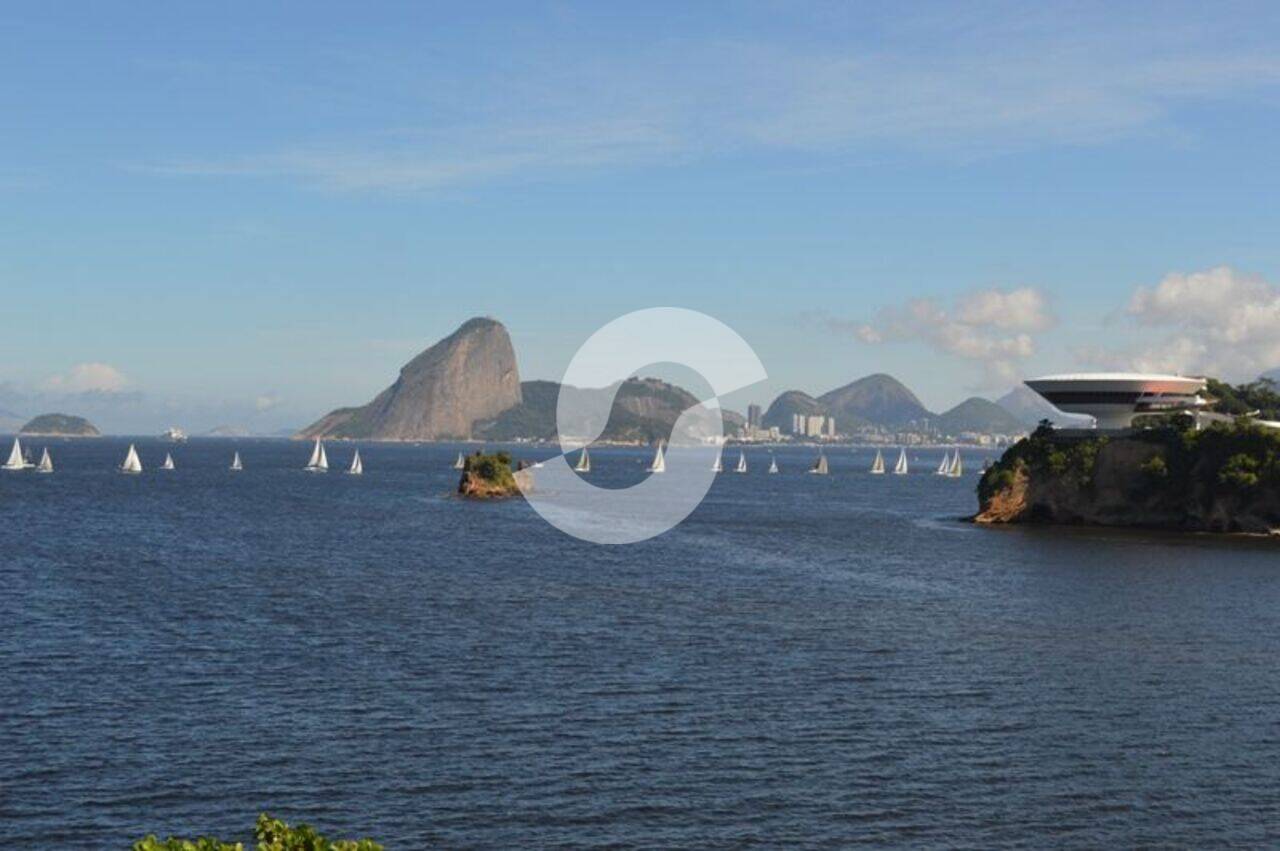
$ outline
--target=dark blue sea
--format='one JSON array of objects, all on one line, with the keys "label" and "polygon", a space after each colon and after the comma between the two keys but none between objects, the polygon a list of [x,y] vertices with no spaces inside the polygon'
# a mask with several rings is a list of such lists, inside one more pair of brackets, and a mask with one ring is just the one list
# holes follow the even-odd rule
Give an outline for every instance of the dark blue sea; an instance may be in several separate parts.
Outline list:
[{"label": "dark blue sea", "polygon": [[[912,476],[868,476],[869,451],[834,450],[829,477],[803,475],[813,450],[780,450],[781,475],[765,476],[766,451],[748,450],[751,473],[721,475],[703,505],[678,529],[638,546],[607,547],[577,542],[548,525],[521,500],[476,505],[453,498],[455,446],[362,445],[366,476],[301,473],[310,447],[285,441],[196,440],[179,447],[141,439],[143,476],[116,474],[127,441],[51,442],[56,474],[0,473],[0,848],[122,849],[144,834],[213,834],[244,842],[259,810],[345,836],[373,836],[391,849],[559,847],[732,848],[751,846],[842,847],[858,844],[945,847],[1273,846],[1280,841],[1280,546],[1258,541],[1057,529],[978,529],[957,520],[975,509],[975,474],[958,481],[932,476],[940,451],[918,449]],[[607,485],[640,476],[647,450],[599,449],[593,477]],[[348,464],[351,446],[329,445],[334,468]],[[179,469],[156,471],[168,448]],[[517,457],[544,458],[551,450],[516,449]],[[226,471],[236,448],[247,469]]]}]

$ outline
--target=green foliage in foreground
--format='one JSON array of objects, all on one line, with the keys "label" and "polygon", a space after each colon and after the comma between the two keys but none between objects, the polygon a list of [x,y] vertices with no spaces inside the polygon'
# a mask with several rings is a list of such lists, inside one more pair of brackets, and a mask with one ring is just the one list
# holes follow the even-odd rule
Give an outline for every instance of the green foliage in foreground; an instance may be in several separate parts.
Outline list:
[{"label": "green foliage in foreground", "polygon": [[[1251,496],[1267,492],[1280,493],[1280,431],[1241,421],[1234,425],[1218,424],[1201,431],[1173,426],[1146,429],[1116,440],[1138,441],[1156,447],[1156,453],[1140,467],[1141,477],[1132,482],[1135,496],[1165,497],[1172,502],[1194,497],[1206,501],[1223,496]],[[978,485],[978,496],[985,503],[994,494],[1011,485],[1020,471],[1039,481],[1053,480],[1086,491],[1092,484],[1099,453],[1109,442],[1108,436],[1075,441],[1056,439],[1050,425],[1044,421],[1031,435],[1014,445],[985,473]]]},{"label": "green foliage in foreground", "polygon": [[[303,824],[293,827],[264,813],[259,816],[255,829],[256,851],[383,851],[382,846],[368,839],[354,840],[328,840],[309,825]],[[133,851],[244,851],[243,843],[228,843],[208,837],[189,840],[170,837],[165,840],[159,840],[152,834],[133,844]]]},{"label": "green foliage in foreground", "polygon": [[1274,380],[1267,378],[1261,378],[1250,383],[1233,386],[1214,379],[1207,379],[1207,394],[1214,399],[1214,409],[1222,413],[1241,415],[1256,411],[1262,419],[1273,420],[1280,419],[1280,390]]},{"label": "green foliage in foreground", "polygon": [[486,454],[478,451],[466,457],[464,463],[464,473],[472,473],[484,481],[500,487],[514,489],[516,485],[511,467],[512,461],[511,455],[505,451]]}]

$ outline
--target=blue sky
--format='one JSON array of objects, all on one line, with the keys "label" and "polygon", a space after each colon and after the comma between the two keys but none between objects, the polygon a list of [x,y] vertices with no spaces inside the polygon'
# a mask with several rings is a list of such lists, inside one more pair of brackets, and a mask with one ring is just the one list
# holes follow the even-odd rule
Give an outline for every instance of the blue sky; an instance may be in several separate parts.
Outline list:
[{"label": "blue sky", "polygon": [[305,424],[336,405],[363,402],[392,379],[400,363],[474,314],[494,315],[510,327],[525,378],[557,378],[578,345],[601,324],[628,310],[667,304],[703,310],[733,326],[759,352],[771,379],[731,405],[796,387],[819,393],[874,370],[895,373],[938,410],[976,392],[996,396],[1022,376],[1056,370],[1130,366],[1208,371],[1243,379],[1280,364],[1280,209],[1276,151],[1280,149],[1280,7],[1275,4],[968,4],[680,3],[636,4],[365,4],[48,4],[11,12],[0,36],[0,283],[9,318],[0,341],[0,409],[26,416],[48,406],[85,409],[113,430],[239,423],[262,429]]}]

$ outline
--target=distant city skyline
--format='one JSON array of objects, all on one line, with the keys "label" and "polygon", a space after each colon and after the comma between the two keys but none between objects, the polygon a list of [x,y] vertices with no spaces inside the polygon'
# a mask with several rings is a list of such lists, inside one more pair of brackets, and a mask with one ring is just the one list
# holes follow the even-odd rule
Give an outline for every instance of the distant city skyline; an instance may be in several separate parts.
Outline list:
[{"label": "distant city skyline", "polygon": [[0,281],[8,321],[0,340],[0,412],[85,414],[109,431],[236,425],[266,432],[303,425],[338,405],[362,403],[392,380],[403,363],[474,315],[492,315],[510,328],[523,378],[558,379],[573,352],[596,328],[632,309],[671,305],[704,311],[736,329],[760,355],[770,379],[725,401],[738,412],[793,388],[817,395],[875,371],[895,375],[938,412],[973,394],[996,398],[1031,375],[1103,367],[1193,372],[1246,381],[1280,363],[1280,213],[1276,209],[1280,7],[1270,4],[913,5],[817,4],[786,8],[766,4],[650,4],[632,13],[585,3],[498,4],[478,9],[382,4],[354,12],[339,4],[225,5],[212,9],[150,5],[25,8],[0,35],[0,104],[6,117],[0,164]]}]

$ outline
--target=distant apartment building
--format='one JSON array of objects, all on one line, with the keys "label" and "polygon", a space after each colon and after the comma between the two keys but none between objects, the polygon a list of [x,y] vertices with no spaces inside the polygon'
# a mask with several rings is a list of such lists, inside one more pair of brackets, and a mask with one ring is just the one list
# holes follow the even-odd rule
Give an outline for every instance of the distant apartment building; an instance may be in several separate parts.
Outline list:
[{"label": "distant apartment building", "polygon": [[809,437],[820,437],[823,435],[825,419],[824,415],[815,415],[808,416],[806,420],[805,435]]},{"label": "distant apartment building", "polygon": [[749,404],[747,410],[747,425],[750,430],[759,429],[762,425],[762,409],[760,405],[756,404]]},{"label": "distant apartment building", "polygon": [[834,439],[836,436],[836,422],[834,417],[827,417],[825,425],[826,429],[825,433],[828,438]]}]

